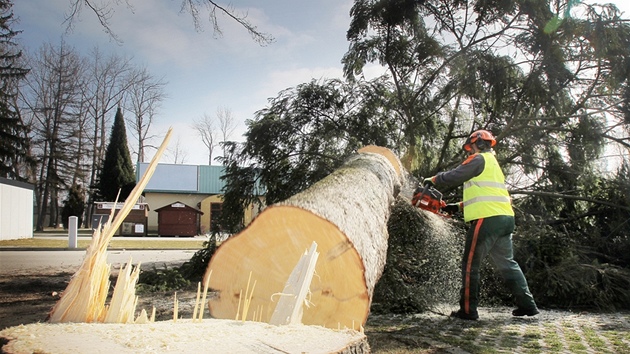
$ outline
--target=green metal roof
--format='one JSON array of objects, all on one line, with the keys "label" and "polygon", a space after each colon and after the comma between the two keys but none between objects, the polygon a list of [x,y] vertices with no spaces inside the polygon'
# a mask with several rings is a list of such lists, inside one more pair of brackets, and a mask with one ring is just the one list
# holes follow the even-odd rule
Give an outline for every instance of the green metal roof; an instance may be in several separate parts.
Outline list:
[{"label": "green metal roof", "polygon": [[199,165],[199,178],[198,189],[199,193],[208,194],[220,194],[226,183],[220,178],[224,173],[224,166],[217,166]]}]

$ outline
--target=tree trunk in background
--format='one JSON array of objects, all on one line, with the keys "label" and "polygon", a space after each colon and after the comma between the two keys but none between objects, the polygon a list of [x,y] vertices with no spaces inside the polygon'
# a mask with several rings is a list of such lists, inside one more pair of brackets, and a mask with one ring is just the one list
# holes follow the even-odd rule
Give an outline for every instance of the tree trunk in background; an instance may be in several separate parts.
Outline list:
[{"label": "tree trunk in background", "polygon": [[276,306],[278,297],[297,262],[314,241],[320,254],[310,288],[311,294],[304,308],[303,323],[331,328],[360,328],[367,319],[375,285],[383,271],[386,259],[388,238],[387,225],[391,206],[399,192],[405,176],[399,160],[392,152],[384,148],[370,146],[363,149],[333,173],[304,191],[280,203],[268,207],[242,232],[223,243],[210,261],[207,272],[212,271],[209,286],[219,292],[219,296],[210,301],[210,311],[214,317],[229,319],[241,318],[247,293],[252,294],[247,318],[268,322]]}]

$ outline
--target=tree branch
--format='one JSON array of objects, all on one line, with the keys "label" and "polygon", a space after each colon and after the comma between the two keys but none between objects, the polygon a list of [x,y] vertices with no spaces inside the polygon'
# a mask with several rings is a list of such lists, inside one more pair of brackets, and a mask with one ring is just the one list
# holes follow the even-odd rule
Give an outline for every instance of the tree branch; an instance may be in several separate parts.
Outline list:
[{"label": "tree branch", "polygon": [[[210,12],[209,19],[214,29],[215,33],[221,35],[221,30],[218,24],[215,13],[215,9],[218,9],[246,29],[254,41],[258,42],[261,46],[265,46],[275,41],[273,35],[259,31],[256,26],[246,20],[247,15],[237,15],[234,10],[222,6],[212,0],[182,0],[182,4],[181,9],[190,13],[193,19],[193,24],[198,31],[200,27],[199,14],[199,5],[205,4]],[[96,16],[99,22],[109,36],[118,43],[122,43],[122,41],[114,32],[110,26],[110,21],[114,11],[111,3],[99,7],[95,5],[93,0],[70,0],[70,12],[64,20],[64,24],[67,24],[67,31],[70,32],[73,28],[75,19],[80,16],[83,6],[87,6]],[[126,0],[127,7],[133,11],[132,5]],[[114,0],[113,5],[119,4],[122,0]]]},{"label": "tree branch", "polygon": [[586,201],[592,203],[604,205],[628,211],[630,211],[630,207],[623,206],[605,201],[581,196],[558,193],[539,191],[512,190],[511,190],[508,192],[512,195],[518,195],[516,194],[548,197],[552,197],[566,199]]}]

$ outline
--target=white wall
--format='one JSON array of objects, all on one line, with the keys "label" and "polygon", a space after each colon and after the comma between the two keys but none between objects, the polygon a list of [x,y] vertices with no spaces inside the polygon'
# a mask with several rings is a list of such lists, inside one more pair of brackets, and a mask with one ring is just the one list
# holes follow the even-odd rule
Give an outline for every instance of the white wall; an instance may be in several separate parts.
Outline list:
[{"label": "white wall", "polygon": [[20,184],[27,186],[27,184],[3,179],[0,182],[0,240],[7,240],[33,237],[33,189],[20,186]]}]

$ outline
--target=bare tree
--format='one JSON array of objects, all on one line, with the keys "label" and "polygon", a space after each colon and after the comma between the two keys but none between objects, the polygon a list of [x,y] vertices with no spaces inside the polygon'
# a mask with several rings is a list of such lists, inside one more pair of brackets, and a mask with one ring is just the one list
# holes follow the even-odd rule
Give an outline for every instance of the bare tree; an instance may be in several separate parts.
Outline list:
[{"label": "bare tree", "polygon": [[[208,14],[208,19],[213,28],[215,37],[222,37],[222,32],[217,19],[217,13],[226,15],[246,29],[254,41],[258,43],[262,46],[272,43],[274,39],[272,35],[259,31],[256,26],[251,23],[247,20],[247,13],[239,13],[231,6],[223,6],[212,0],[181,0],[181,12],[188,12],[191,16],[195,27],[198,32],[202,29],[201,18],[204,7]],[[69,0],[70,4],[70,11],[64,22],[67,26],[67,30],[71,31],[77,19],[85,6],[94,13],[107,34],[117,42],[123,42],[112,29],[110,23],[114,10],[111,3],[102,4],[98,4],[91,0]],[[127,2],[128,7],[133,13],[133,6]]]},{"label": "bare tree", "polygon": [[161,79],[156,79],[145,68],[132,71],[129,81],[130,85],[126,98],[126,108],[134,115],[126,120],[130,129],[130,133],[136,139],[137,147],[137,162],[144,162],[145,156],[145,148],[149,147],[147,142],[155,135],[149,135],[149,131],[155,115],[162,102],[166,97],[165,90],[166,83]]},{"label": "bare tree", "polygon": [[36,230],[42,230],[45,226],[45,221],[48,217],[48,226],[54,226],[58,223],[59,213],[58,202],[65,191],[71,187],[71,183],[84,182],[87,174],[85,157],[82,150],[84,146],[84,135],[82,131],[85,122],[82,118],[84,104],[84,61],[74,50],[62,42],[58,48],[48,45],[43,46],[31,62],[32,71],[27,80],[28,92],[25,96],[25,101],[31,116],[34,151],[38,164],[38,182],[36,190],[37,213]]},{"label": "bare tree", "polygon": [[[222,139],[221,143],[226,143],[234,132],[237,126],[237,122],[235,118],[230,109],[223,107],[218,107],[216,114],[219,125],[219,130],[221,134]],[[225,157],[225,147],[223,147],[223,154]]]},{"label": "bare tree", "polygon": [[[89,80],[84,94],[87,101],[86,113],[92,127],[91,156],[92,161],[89,182],[88,205],[91,205],[94,200],[95,187],[97,183],[98,173],[101,169],[103,159],[105,154],[107,135],[109,123],[114,116],[114,109],[121,103],[124,93],[133,81],[131,76],[132,70],[130,59],[112,55],[106,58],[98,48],[94,48],[90,55],[89,64]],[[88,214],[84,219],[85,227],[91,218],[91,208],[88,207]]]},{"label": "bare tree", "polygon": [[185,163],[188,156],[188,154],[183,148],[181,142],[181,137],[178,136],[178,137],[175,143],[172,147],[167,148],[167,152],[170,154],[173,159],[173,163],[176,164],[183,164]]},{"label": "bare tree", "polygon": [[201,138],[203,143],[208,149],[208,164],[211,165],[212,163],[212,156],[214,147],[217,145],[217,137],[216,139],[217,132],[214,123],[212,119],[208,114],[204,114],[200,120],[194,120],[192,126],[197,132]]}]

